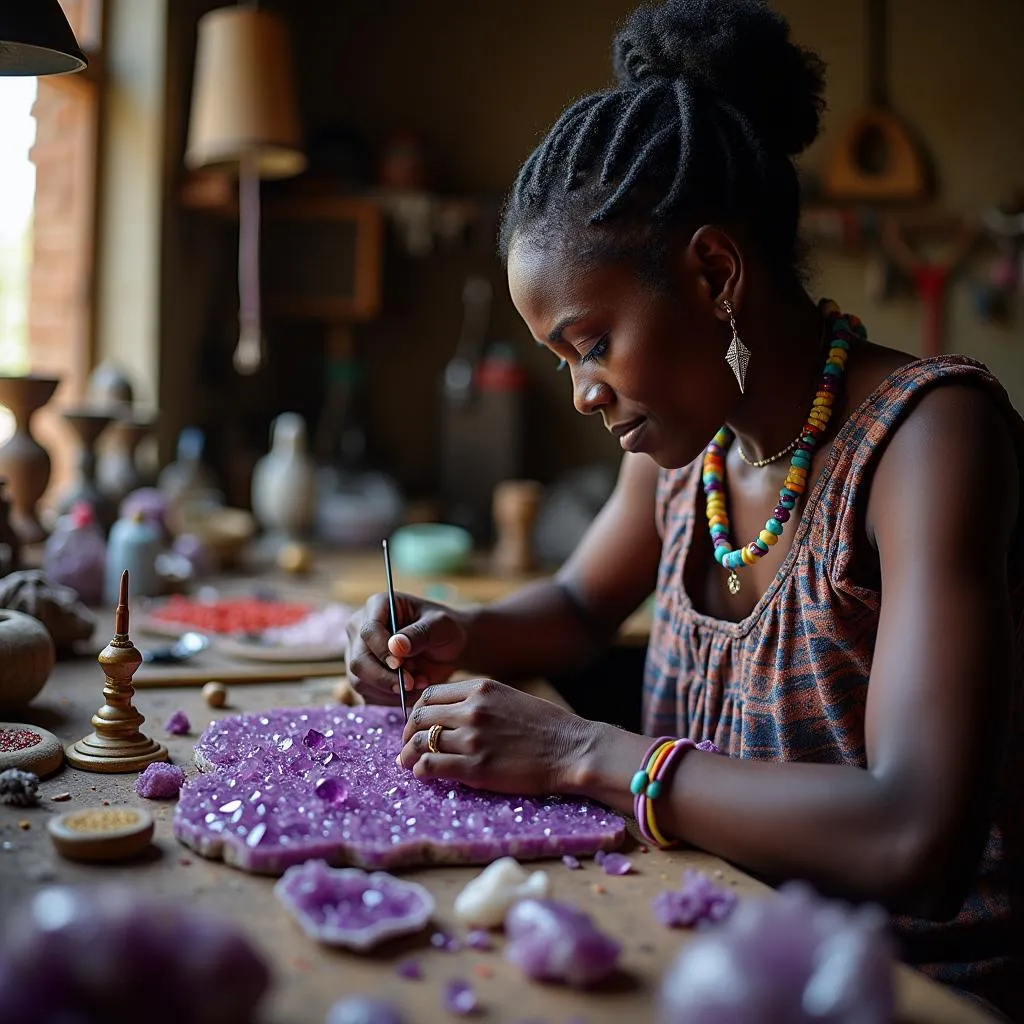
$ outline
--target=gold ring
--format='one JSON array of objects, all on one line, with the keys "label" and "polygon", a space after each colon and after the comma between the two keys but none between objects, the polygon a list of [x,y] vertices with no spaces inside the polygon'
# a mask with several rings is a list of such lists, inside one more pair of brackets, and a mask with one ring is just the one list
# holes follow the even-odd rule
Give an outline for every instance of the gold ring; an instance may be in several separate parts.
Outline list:
[{"label": "gold ring", "polygon": [[440,754],[439,745],[439,739],[445,727],[440,724],[434,724],[430,729],[428,733],[427,744],[428,751],[433,754]]}]

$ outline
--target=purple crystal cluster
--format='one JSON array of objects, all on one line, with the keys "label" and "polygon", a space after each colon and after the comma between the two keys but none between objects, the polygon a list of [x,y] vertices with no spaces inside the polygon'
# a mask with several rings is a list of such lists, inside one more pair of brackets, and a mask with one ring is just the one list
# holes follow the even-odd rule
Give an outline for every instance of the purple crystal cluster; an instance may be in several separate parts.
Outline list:
[{"label": "purple crystal cluster", "polygon": [[167,719],[164,726],[166,732],[171,735],[186,735],[190,732],[191,726],[190,722],[185,712],[181,710],[175,710]]},{"label": "purple crystal cluster", "polygon": [[704,927],[686,944],[665,976],[660,995],[659,1024],[762,1024],[766,1021],[784,1021],[791,1024],[891,1024],[895,1002],[892,947],[886,931],[887,919],[881,908],[868,905],[855,908],[820,897],[801,883],[786,883],[775,896],[741,901],[723,923]]},{"label": "purple crystal cluster", "polygon": [[534,980],[558,982],[581,988],[596,984],[616,970],[621,945],[596,928],[587,914],[575,907],[549,900],[524,899],[518,902],[509,911],[505,920],[505,933],[509,939],[504,956]]},{"label": "purple crystal cluster", "polygon": [[421,930],[429,920],[435,908],[434,897],[420,885],[402,880],[384,872],[368,873],[357,868],[332,868],[322,861],[312,860],[288,869],[275,885],[275,894],[310,937],[319,942],[361,950],[372,948],[384,939]]},{"label": "purple crystal cluster", "polygon": [[655,918],[666,927],[693,927],[702,922],[721,922],[731,914],[737,902],[737,897],[733,891],[717,885],[702,873],[688,867],[684,872],[682,887],[678,890],[659,892],[652,901],[652,907]]},{"label": "purple crystal cluster", "polygon": [[184,772],[180,767],[164,762],[154,762],[147,766],[136,780],[134,788],[137,794],[147,799],[172,799],[178,796],[185,779]]},{"label": "purple crystal cluster", "polygon": [[376,869],[433,863],[487,863],[507,855],[521,860],[587,854],[617,846],[624,836],[624,820],[590,801],[554,797],[524,798],[479,791],[444,781],[423,781],[396,764],[404,724],[400,713],[387,707],[330,707],[289,709],[227,717],[209,725],[196,744],[195,762],[206,773],[183,786],[173,819],[174,836],[206,857],[217,857],[246,870],[274,874],[312,858]]}]

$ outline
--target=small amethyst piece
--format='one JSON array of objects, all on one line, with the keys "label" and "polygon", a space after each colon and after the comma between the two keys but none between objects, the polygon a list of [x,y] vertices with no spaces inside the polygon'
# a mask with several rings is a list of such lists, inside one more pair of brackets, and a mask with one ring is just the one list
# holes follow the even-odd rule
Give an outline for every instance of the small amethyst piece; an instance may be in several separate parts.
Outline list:
[{"label": "small amethyst piece", "polygon": [[399,961],[395,966],[395,970],[399,977],[409,981],[422,980],[423,974],[420,964],[415,958],[406,958]]},{"label": "small amethyst piece", "polygon": [[605,874],[615,876],[619,876],[627,874],[632,871],[632,863],[628,858],[621,854],[612,852],[605,854],[599,863]]},{"label": "small amethyst piece", "polygon": [[183,788],[173,817],[175,838],[204,855],[256,873],[276,874],[310,859],[377,870],[425,864],[488,864],[508,856],[520,861],[568,856],[589,856],[597,849],[617,847],[626,833],[623,819],[591,801],[554,796],[530,797],[484,792],[443,780],[423,781],[395,764],[405,723],[392,708],[330,705],[230,715],[208,725],[195,744],[195,761],[203,774]]},{"label": "small amethyst piece", "polygon": [[164,726],[167,733],[173,735],[185,735],[190,732],[191,726],[188,718],[184,711],[180,710],[175,710],[167,719]]},{"label": "small amethyst piece", "polygon": [[570,870],[579,870],[581,867],[581,863],[577,857],[567,854],[561,858],[565,867]]},{"label": "small amethyst piece", "polygon": [[505,931],[509,941],[505,951],[506,958],[535,980],[562,982],[573,987],[585,987],[599,982],[615,970],[621,948],[619,944],[596,929],[588,915],[574,907],[548,900],[525,899],[518,902],[509,911],[505,920]]},{"label": "small amethyst piece", "polygon": [[456,937],[442,931],[437,931],[431,935],[430,940],[431,946],[439,950],[450,953],[458,952],[462,945]]},{"label": "small amethyst piece", "polygon": [[479,1008],[479,1002],[473,989],[469,983],[460,979],[453,979],[448,982],[443,990],[442,1003],[443,1008],[453,1014],[460,1016],[468,1016],[476,1012]]},{"label": "small amethyst piece", "polygon": [[688,867],[684,872],[682,888],[674,891],[664,891],[656,895],[652,901],[653,914],[659,922],[667,927],[692,927],[703,921],[716,922],[722,921],[731,914],[738,901],[734,891],[716,885],[706,875]]},{"label": "small amethyst piece", "polygon": [[320,942],[360,950],[369,949],[384,939],[421,930],[429,920],[435,906],[433,896],[420,885],[402,880],[383,872],[368,873],[356,868],[331,868],[323,861],[314,860],[288,869],[275,885],[275,894],[296,919],[307,935]]},{"label": "small amethyst piece", "polygon": [[336,1003],[329,1009],[325,1019],[325,1024],[403,1024],[403,1019],[398,1009],[390,1003],[372,997],[355,996],[344,999]]},{"label": "small amethyst piece", "polygon": [[178,797],[185,780],[184,772],[180,767],[164,762],[155,762],[148,765],[135,781],[135,792],[142,797],[150,799],[172,799]]},{"label": "small amethyst piece", "polygon": [[493,947],[493,942],[488,932],[482,929],[474,929],[466,935],[465,945],[469,948],[479,951],[490,951]]}]

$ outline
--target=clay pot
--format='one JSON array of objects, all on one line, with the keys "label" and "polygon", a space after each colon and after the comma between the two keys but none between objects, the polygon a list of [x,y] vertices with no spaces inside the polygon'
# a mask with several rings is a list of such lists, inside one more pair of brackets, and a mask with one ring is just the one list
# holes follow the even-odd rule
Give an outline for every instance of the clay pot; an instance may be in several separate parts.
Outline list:
[{"label": "clay pot", "polygon": [[24,613],[0,608],[0,708],[20,708],[30,703],[41,690],[55,664],[55,648],[49,632],[40,621]]},{"label": "clay pot", "polygon": [[0,403],[10,409],[16,420],[16,431],[0,450],[0,474],[7,478],[12,498],[11,523],[24,544],[41,542],[47,536],[37,517],[36,506],[49,481],[51,466],[49,454],[36,440],[31,432],[31,421],[33,414],[50,400],[59,383],[59,378],[34,375],[13,376],[0,374]]}]

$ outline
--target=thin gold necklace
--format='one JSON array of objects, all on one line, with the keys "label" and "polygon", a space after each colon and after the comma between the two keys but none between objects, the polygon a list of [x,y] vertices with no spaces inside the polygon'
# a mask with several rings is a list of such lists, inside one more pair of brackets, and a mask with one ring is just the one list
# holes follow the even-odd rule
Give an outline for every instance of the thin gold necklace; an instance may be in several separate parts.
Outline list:
[{"label": "thin gold necklace", "polygon": [[798,435],[784,448],[773,455],[762,459],[756,460],[750,459],[744,451],[741,445],[737,443],[736,447],[737,453],[743,462],[752,467],[757,468],[762,468],[779,460],[794,450],[800,441],[800,435]]}]

